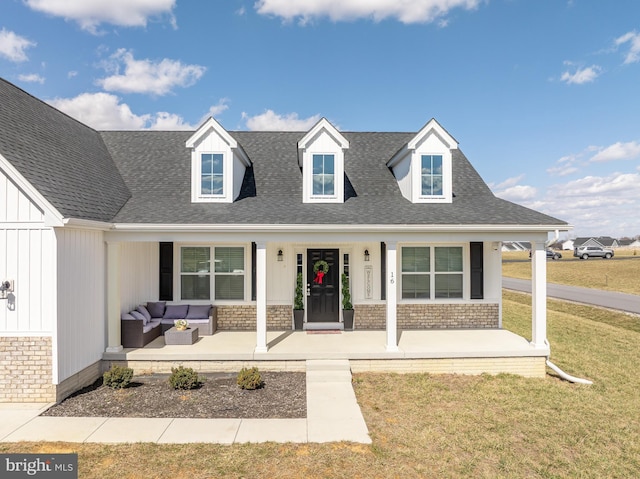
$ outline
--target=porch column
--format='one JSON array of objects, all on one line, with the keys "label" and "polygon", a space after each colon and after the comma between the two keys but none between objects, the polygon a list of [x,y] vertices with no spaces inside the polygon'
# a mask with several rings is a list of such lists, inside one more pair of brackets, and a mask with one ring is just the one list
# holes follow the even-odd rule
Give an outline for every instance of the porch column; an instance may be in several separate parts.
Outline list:
[{"label": "porch column", "polygon": [[266,255],[266,242],[256,242],[256,304],[257,316],[256,321],[257,327],[256,344],[255,353],[264,353],[268,351],[266,333],[267,325],[267,306]]},{"label": "porch column", "polygon": [[386,308],[386,350],[389,352],[398,352],[397,337],[397,242],[386,242],[387,281],[386,293],[387,297]]},{"label": "porch column", "polygon": [[123,350],[121,342],[121,327],[120,320],[121,312],[120,289],[120,243],[116,242],[107,242],[107,326],[107,345],[106,352],[119,352]]},{"label": "porch column", "polygon": [[532,345],[537,348],[542,348],[546,347],[545,343],[546,335],[547,297],[546,270],[546,252],[544,242],[532,243],[531,257],[532,272]]}]

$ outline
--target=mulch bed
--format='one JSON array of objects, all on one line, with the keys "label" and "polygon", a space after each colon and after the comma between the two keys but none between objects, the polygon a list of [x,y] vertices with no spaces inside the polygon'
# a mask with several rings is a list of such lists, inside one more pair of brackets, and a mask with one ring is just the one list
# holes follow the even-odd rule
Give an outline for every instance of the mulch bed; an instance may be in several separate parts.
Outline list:
[{"label": "mulch bed", "polygon": [[205,379],[201,387],[193,390],[173,390],[168,382],[168,375],[134,376],[132,383],[125,389],[117,390],[104,386],[101,378],[92,385],[77,392],[63,401],[44,412],[42,416],[113,417],[195,418],[306,418],[306,376],[304,372],[261,372],[264,387],[254,390],[243,390],[236,385],[237,374],[231,373],[201,374]]}]

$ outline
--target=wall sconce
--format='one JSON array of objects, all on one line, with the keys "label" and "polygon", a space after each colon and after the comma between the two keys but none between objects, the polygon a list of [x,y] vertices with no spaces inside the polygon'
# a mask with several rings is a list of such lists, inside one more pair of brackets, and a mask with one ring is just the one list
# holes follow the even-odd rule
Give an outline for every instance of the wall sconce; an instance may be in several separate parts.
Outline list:
[{"label": "wall sconce", "polygon": [[365,249],[364,254],[364,261],[367,262],[370,260],[370,255],[368,249]]},{"label": "wall sconce", "polygon": [[283,253],[282,249],[279,249],[277,255],[277,260],[278,262],[282,262],[283,260]]},{"label": "wall sconce", "polygon": [[7,299],[8,295],[8,292],[12,292],[13,290],[13,281],[11,280],[7,280],[0,282],[0,299]]}]

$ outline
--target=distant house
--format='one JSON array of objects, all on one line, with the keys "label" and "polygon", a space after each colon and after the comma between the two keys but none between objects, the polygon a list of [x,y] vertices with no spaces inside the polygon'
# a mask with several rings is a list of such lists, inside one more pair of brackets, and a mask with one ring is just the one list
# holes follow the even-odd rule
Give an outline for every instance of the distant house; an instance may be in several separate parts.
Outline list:
[{"label": "distant house", "polygon": [[573,248],[576,248],[584,246],[595,246],[609,248],[615,248],[619,247],[618,240],[607,236],[603,236],[599,237],[579,237],[573,240]]},{"label": "distant house", "polygon": [[510,252],[529,251],[531,248],[531,242],[515,241],[506,241],[502,243],[502,248],[501,248],[503,252]]},{"label": "distant house", "polygon": [[562,249],[565,250],[573,250],[575,245],[574,242],[576,241],[573,239],[569,239],[563,242],[562,243]]},{"label": "distant house", "polygon": [[[314,359],[402,360],[445,361],[474,372],[511,372],[542,376],[550,349],[546,341],[546,243],[549,232],[570,229],[566,222],[496,197],[461,151],[456,140],[434,119],[415,132],[340,132],[324,117],[307,132],[228,131],[212,117],[195,131],[95,131],[0,78],[0,279],[8,284],[0,293],[0,350],[4,354],[0,377],[0,401],[54,401],[97,378],[109,360],[128,361],[130,348],[123,348],[122,333],[132,311],[151,301],[180,308],[190,304],[216,307],[218,329],[213,338],[233,334],[252,338],[249,353],[240,356],[235,342],[225,342],[229,349],[219,360],[265,362]],[[502,256],[498,246],[504,240],[516,240],[519,249],[533,249],[531,341],[515,335],[519,351],[507,343],[502,325]],[[356,331],[344,335],[341,349],[329,353],[296,349],[294,357],[271,353],[276,344],[307,333],[294,331],[293,309],[298,279],[303,278],[304,329],[344,330],[343,291],[350,291]],[[475,332],[464,357],[448,343],[446,352],[416,358],[399,349],[403,331],[420,331],[423,348],[435,328],[451,331],[447,341]],[[172,353],[169,360],[211,362],[189,348],[184,354]],[[366,351],[355,351],[348,341],[361,334],[373,339]],[[156,337],[147,360],[154,361],[167,348],[163,337]]]}]

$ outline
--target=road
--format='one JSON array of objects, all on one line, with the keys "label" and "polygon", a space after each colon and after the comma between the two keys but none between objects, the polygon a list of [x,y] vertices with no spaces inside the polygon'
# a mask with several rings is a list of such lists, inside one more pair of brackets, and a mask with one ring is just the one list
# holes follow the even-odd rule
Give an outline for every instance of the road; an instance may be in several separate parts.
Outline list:
[{"label": "road", "polygon": [[[561,299],[628,312],[638,314],[640,314],[640,295],[636,295],[614,292],[549,283],[547,283],[547,296],[553,298]],[[531,293],[531,281],[511,278],[503,277],[503,287],[507,289]]]}]

